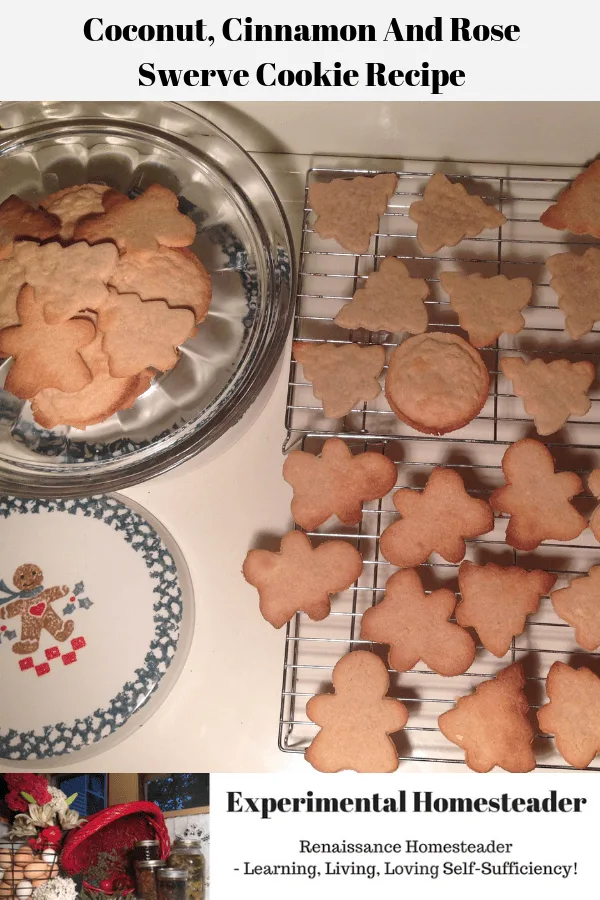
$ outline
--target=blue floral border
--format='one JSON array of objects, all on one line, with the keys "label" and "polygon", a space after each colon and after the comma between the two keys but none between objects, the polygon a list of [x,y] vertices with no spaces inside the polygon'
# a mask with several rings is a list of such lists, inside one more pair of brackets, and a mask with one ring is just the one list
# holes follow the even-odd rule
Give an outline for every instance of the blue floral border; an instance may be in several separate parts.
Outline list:
[{"label": "blue floral border", "polygon": [[105,709],[97,709],[90,716],[67,723],[58,723],[27,732],[20,732],[0,726],[0,758],[13,760],[42,759],[77,751],[107,737],[128,721],[130,717],[147,703],[165,674],[174,658],[178,643],[183,611],[182,593],[174,560],[158,534],[142,517],[114,497],[98,496],[79,500],[25,500],[9,497],[0,498],[0,517],[8,519],[11,514],[36,514],[43,510],[63,512],[98,519],[124,535],[124,539],[137,552],[142,553],[151,578],[156,579],[154,611],[155,633],[142,667],[135,671],[135,680],[126,683]]}]

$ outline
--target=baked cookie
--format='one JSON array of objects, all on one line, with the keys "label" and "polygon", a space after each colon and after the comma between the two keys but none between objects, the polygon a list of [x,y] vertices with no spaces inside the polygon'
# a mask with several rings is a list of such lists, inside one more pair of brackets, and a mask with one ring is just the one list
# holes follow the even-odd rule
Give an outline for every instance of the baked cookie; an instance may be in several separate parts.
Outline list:
[{"label": "baked cookie", "polygon": [[600,160],[595,160],[586,170],[576,177],[574,181],[560,194],[556,203],[551,206],[542,214],[540,221],[548,227],[560,230],[567,230],[576,234],[587,234],[600,238]]},{"label": "baked cookie", "polygon": [[591,246],[583,255],[569,252],[554,255],[547,259],[546,266],[551,274],[550,285],[558,296],[558,304],[565,316],[565,326],[572,339],[578,339],[591,331],[595,323],[600,320],[600,249]]},{"label": "baked cookie", "polygon": [[461,599],[456,608],[456,621],[460,626],[475,628],[484,647],[497,657],[502,657],[509,651],[513,637],[524,632],[527,616],[537,611],[541,597],[547,595],[555,583],[557,576],[541,570],[528,571],[517,566],[501,566],[491,562],[481,566],[464,560],[459,567],[458,577]]},{"label": "baked cookie", "polygon": [[86,217],[76,224],[73,235],[75,240],[84,240],[91,244],[103,241],[114,241],[120,250],[129,252],[145,250],[157,251],[160,246],[175,247],[186,247],[193,243],[196,233],[196,226],[192,219],[178,211],[178,198],[173,192],[162,186],[154,184],[150,186],[138,197],[133,200],[125,199],[117,203],[112,197],[107,204],[107,195],[103,196],[104,213]]},{"label": "baked cookie", "polygon": [[317,695],[309,700],[306,709],[307,717],[321,729],[306,751],[305,758],[316,770],[332,773],[347,770],[369,773],[394,772],[398,766],[398,753],[389,735],[403,729],[408,719],[407,707],[398,700],[386,697],[389,686],[389,678],[385,665],[374,653],[358,650],[349,653],[340,659],[334,668],[332,678],[335,693]]},{"label": "baked cookie", "polygon": [[382,330],[395,333],[408,332],[416,334],[426,331],[428,323],[426,307],[424,301],[430,293],[425,279],[411,277],[404,263],[393,257],[385,257],[378,270],[369,276],[365,287],[357,290],[351,301],[340,309],[334,320],[337,325],[351,330],[362,327],[374,332]]},{"label": "baked cookie", "polygon": [[576,474],[569,472],[555,474],[553,458],[546,446],[533,439],[523,439],[511,445],[503,456],[502,465],[506,486],[496,489],[490,497],[490,504],[496,512],[511,516],[506,531],[506,542],[516,549],[526,551],[534,550],[545,540],[568,541],[578,537],[586,527],[586,521],[569,501],[582,491],[582,482]]},{"label": "baked cookie", "polygon": [[362,519],[362,503],[384,497],[393,487],[396,481],[397,473],[395,464],[383,454],[369,451],[353,455],[345,442],[339,438],[331,438],[324,442],[320,457],[301,450],[292,451],[286,458],[283,468],[284,479],[292,486],[294,493],[291,505],[291,511],[295,522],[307,531],[313,530],[335,514],[345,525],[356,525]]},{"label": "baked cookie", "polygon": [[356,344],[347,344],[339,346],[326,343],[293,342],[293,356],[302,367],[305,378],[312,383],[314,396],[323,402],[323,414],[329,418],[342,418],[352,410],[355,404],[375,399],[382,390],[378,379],[385,362],[385,349],[378,345],[363,346]]},{"label": "baked cookie", "polygon": [[92,343],[82,348],[79,352],[92,375],[92,381],[77,393],[66,393],[55,388],[46,388],[34,396],[31,403],[33,417],[43,428],[52,429],[59,425],[67,425],[82,430],[89,426],[102,422],[118,411],[131,408],[137,398],[149,388],[153,373],[147,368],[140,373],[124,378],[115,378],[110,374],[107,355],[102,349],[103,336],[99,331]]},{"label": "baked cookie", "polygon": [[451,307],[457,312],[460,325],[468,334],[470,343],[476,347],[485,347],[491,345],[502,333],[517,334],[526,324],[521,311],[530,303],[533,289],[532,282],[524,277],[510,279],[503,275],[485,277],[479,273],[467,275],[456,272],[442,272],[439,279],[443,288],[449,295]]},{"label": "baked cookie", "polygon": [[[600,469],[596,469],[591,472],[588,478],[588,487],[590,491],[596,499],[600,499]],[[595,508],[590,517],[589,526],[596,540],[600,542],[600,505],[595,507]]]},{"label": "baked cookie", "polygon": [[515,663],[499,672],[495,678],[481,683],[473,694],[459,698],[455,708],[444,713],[439,718],[439,727],[446,738],[465,750],[465,760],[468,767],[477,772],[488,772],[497,765],[509,772],[528,772],[535,768],[535,758],[531,747],[534,736],[534,730],[528,718],[529,706],[523,690],[525,679],[520,663]]},{"label": "baked cookie", "polygon": [[533,418],[537,432],[541,435],[550,435],[562,428],[571,415],[582,416],[586,415],[592,405],[587,393],[596,376],[595,367],[591,362],[583,361],[573,363],[565,359],[552,360],[548,364],[538,357],[529,363],[521,357],[503,357],[499,364],[504,375],[513,382],[513,390],[516,396],[522,398],[526,413]]},{"label": "baked cookie", "polygon": [[43,210],[36,209],[15,195],[11,195],[0,204],[0,260],[7,258],[11,255],[14,241],[20,238],[33,238],[39,240],[44,240],[56,236],[60,229],[60,223],[57,218]]},{"label": "baked cookie", "polygon": [[551,595],[551,601],[558,616],[574,628],[576,641],[580,646],[591,653],[600,647],[600,566],[593,566],[587,576],[575,578],[567,588],[555,591]]},{"label": "baked cookie", "polygon": [[25,282],[25,273],[19,262],[12,256],[5,259],[0,259],[0,329],[19,324],[17,309],[17,299],[21,288]]},{"label": "baked cookie", "polygon": [[75,227],[79,220],[86,216],[93,214],[100,214],[104,212],[103,197],[109,192],[123,200],[127,199],[124,195],[112,190],[108,186],[94,183],[88,183],[81,185],[76,185],[59,190],[49,195],[40,201],[40,206],[60,220],[61,228],[58,236],[64,240],[72,239]]},{"label": "baked cookie", "polygon": [[489,376],[486,366],[478,352],[458,335],[445,332],[427,332],[407,339],[391,353],[384,391],[389,404],[398,418],[419,432],[440,435],[457,430],[467,425],[483,408],[489,394]]},{"label": "baked cookie", "polygon": [[170,309],[165,301],[141,301],[136,294],[120,294],[109,288],[109,300],[98,312],[98,326],[104,335],[102,347],[109,359],[109,370],[112,377],[121,378],[135,375],[150,366],[160,371],[167,371],[175,365],[180,357],[178,347],[190,337],[194,329],[194,314],[189,309]]},{"label": "baked cookie", "polygon": [[264,618],[276,628],[280,628],[300,611],[305,612],[311,620],[320,621],[330,614],[330,596],[349,588],[361,574],[363,565],[360,552],[348,542],[340,540],[328,541],[313,549],[309,538],[300,531],[291,531],[282,538],[279,552],[260,550],[249,550],[243,565],[243,575],[247,582],[258,589],[260,600],[260,610]]},{"label": "baked cookie", "polygon": [[108,283],[121,293],[133,293],[139,295],[142,300],[164,299],[171,308],[185,307],[193,310],[197,325],[205,320],[210,305],[212,292],[210,276],[198,258],[186,248],[174,249],[167,247],[160,247],[155,251],[150,251],[122,254],[115,269],[108,279]]},{"label": "baked cookie", "polygon": [[575,669],[557,660],[551,667],[546,680],[546,687],[549,703],[540,708],[537,714],[540,729],[545,733],[554,735],[557,749],[565,761],[576,768],[586,768],[600,751],[600,679],[586,667]]},{"label": "baked cookie", "polygon": [[456,597],[452,591],[447,589],[436,590],[426,595],[417,571],[412,568],[394,573],[387,582],[383,600],[365,612],[362,619],[361,639],[390,645],[388,661],[389,667],[399,671],[406,671],[413,668],[420,659],[433,671],[444,676],[454,676],[464,673],[471,665],[475,657],[475,643],[469,633],[457,625],[448,621],[455,609]]},{"label": "baked cookie", "polygon": [[424,190],[423,199],[412,203],[409,210],[409,217],[417,223],[417,241],[425,253],[432,254],[436,253],[444,246],[453,247],[466,237],[475,237],[487,228],[498,228],[506,222],[504,215],[494,208],[486,204],[479,196],[469,195],[462,184],[450,182],[446,176],[438,172],[433,175]]},{"label": "baked cookie", "polygon": [[370,177],[360,176],[350,179],[336,178],[328,182],[312,182],[308,192],[308,203],[317,217],[313,228],[319,236],[325,239],[334,239],[345,249],[353,253],[367,253],[372,235],[378,231],[380,217],[386,211],[389,200],[395,192],[398,179],[395,174],[385,173]]},{"label": "baked cookie", "polygon": [[115,246],[107,243],[92,247],[83,241],[64,247],[58,241],[42,245],[29,241],[14,243],[13,257],[24,270],[24,281],[34,288],[36,300],[42,304],[46,320],[51,324],[64,322],[84,310],[97,310],[108,301],[109,295],[106,283],[117,263],[118,252]]},{"label": "baked cookie", "polygon": [[384,557],[392,564],[401,567],[413,567],[424,563],[432,553],[439,553],[447,562],[458,563],[463,559],[466,551],[465,539],[471,539],[491,531],[495,525],[492,510],[485,500],[470,497],[459,474],[452,469],[436,467],[432,471],[423,492],[407,488],[398,489],[394,496],[394,505],[403,518],[388,526],[380,537],[380,549]]},{"label": "baked cookie", "polygon": [[44,318],[42,305],[37,301],[32,286],[26,285],[21,289],[17,302],[17,310],[21,324],[0,331],[0,357],[14,357],[5,382],[5,389],[21,399],[30,399],[45,388],[54,387],[67,392],[79,391],[93,379],[79,352],[95,338],[96,330],[91,320],[74,318],[64,323],[53,325],[48,324]]}]

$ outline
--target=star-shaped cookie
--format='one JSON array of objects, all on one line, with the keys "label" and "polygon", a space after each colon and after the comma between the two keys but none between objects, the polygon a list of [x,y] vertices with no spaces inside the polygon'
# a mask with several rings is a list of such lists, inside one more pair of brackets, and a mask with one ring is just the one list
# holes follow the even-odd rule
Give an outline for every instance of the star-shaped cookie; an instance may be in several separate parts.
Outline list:
[{"label": "star-shaped cookie", "polygon": [[308,203],[317,217],[313,228],[323,239],[334,239],[345,249],[353,253],[367,253],[372,235],[378,230],[379,218],[386,210],[389,200],[395,191],[398,179],[395,174],[383,173],[372,177],[359,176],[351,179],[336,178],[328,182],[312,182],[308,192]]},{"label": "star-shaped cookie", "polygon": [[578,339],[591,331],[595,323],[600,320],[600,249],[591,246],[583,255],[569,252],[554,255],[547,259],[546,265],[552,276],[549,284],[558,295],[558,304],[565,316],[565,327],[573,339]]},{"label": "star-shaped cookie", "polygon": [[529,362],[520,357],[503,357],[499,364],[503,374],[513,382],[513,390],[516,396],[522,398],[526,413],[533,418],[537,432],[541,435],[550,435],[562,428],[571,415],[582,416],[586,415],[592,405],[587,393],[596,375],[594,364],[588,361],[571,362],[565,359],[552,360],[548,363],[539,358]]},{"label": "star-shaped cookie", "polygon": [[600,679],[591,671],[584,667],[575,669],[557,660],[551,667],[546,680],[546,686],[549,702],[540,709],[537,714],[540,729],[545,733],[554,734],[556,747],[566,762],[577,768],[586,768],[600,751]]},{"label": "star-shaped cookie", "polygon": [[523,439],[511,445],[504,454],[502,464],[506,485],[495,490],[490,497],[490,504],[495,511],[511,517],[506,530],[506,542],[517,550],[529,551],[535,549],[545,540],[568,541],[578,537],[586,526],[586,521],[569,501],[581,491],[583,486],[580,479],[575,473],[567,472],[555,473],[553,458],[545,445],[533,439]]},{"label": "star-shaped cookie", "polygon": [[496,209],[488,205],[479,196],[468,194],[462,183],[453,183],[444,175],[438,172],[433,175],[424,190],[423,199],[412,203],[409,210],[409,217],[418,224],[417,233],[417,240],[423,251],[429,254],[437,253],[444,246],[453,247],[466,237],[475,237],[487,228],[498,228],[506,222],[504,215]]},{"label": "star-shaped cookie", "polygon": [[329,540],[314,549],[306,535],[298,531],[291,531],[282,538],[279,552],[260,550],[249,550],[243,566],[243,575],[259,592],[261,614],[276,628],[280,628],[298,612],[302,611],[315,621],[325,619],[330,613],[330,596],[350,587],[362,572],[362,559],[360,553],[350,543],[340,540]]},{"label": "star-shaped cookie", "polygon": [[458,625],[448,621],[455,609],[456,597],[449,589],[438,589],[426,595],[417,571],[412,568],[394,573],[387,582],[383,600],[365,612],[362,619],[361,639],[390,645],[388,661],[390,667],[398,671],[406,671],[413,668],[420,659],[433,671],[444,676],[454,676],[464,673],[471,665],[475,657],[475,644],[470,634]]},{"label": "star-shaped cookie", "polygon": [[373,331],[383,330],[395,333],[408,332],[416,334],[426,331],[428,322],[426,308],[424,301],[430,292],[425,279],[411,277],[405,264],[400,260],[393,257],[385,257],[378,270],[369,276],[365,287],[357,290],[351,301],[340,309],[334,320],[337,325],[349,329],[363,328]]},{"label": "star-shaped cookie", "polygon": [[458,315],[460,326],[468,333],[470,343],[477,348],[491,345],[502,333],[516,334],[525,326],[525,320],[521,311],[529,304],[532,294],[532,282],[526,278],[518,278],[510,279],[503,275],[486,277],[479,273],[467,275],[456,272],[441,272],[440,277],[441,286],[450,295],[450,304]]},{"label": "star-shaped cookie", "polygon": [[466,551],[465,538],[473,538],[491,531],[494,526],[493,511],[485,500],[471,497],[467,492],[461,477],[457,472],[449,468],[435,467],[432,472],[423,491],[406,488],[399,489],[394,496],[394,505],[403,518],[388,526],[380,538],[380,548],[383,556],[394,565],[402,567],[413,567],[424,563],[433,552],[438,553],[447,561],[457,563],[463,559]]},{"label": "star-shaped cookie", "polygon": [[548,227],[560,230],[568,230],[576,234],[588,234],[600,238],[600,160],[596,160],[583,172],[560,194],[556,203],[548,208],[542,215],[540,221]]},{"label": "star-shaped cookie", "polygon": [[363,346],[356,344],[347,344],[339,346],[327,343],[297,342],[293,343],[293,353],[296,360],[302,367],[306,379],[312,383],[314,396],[322,402],[324,415],[329,418],[342,418],[350,412],[356,403],[369,401],[376,398],[382,390],[378,379],[385,362],[385,349],[378,345]]}]

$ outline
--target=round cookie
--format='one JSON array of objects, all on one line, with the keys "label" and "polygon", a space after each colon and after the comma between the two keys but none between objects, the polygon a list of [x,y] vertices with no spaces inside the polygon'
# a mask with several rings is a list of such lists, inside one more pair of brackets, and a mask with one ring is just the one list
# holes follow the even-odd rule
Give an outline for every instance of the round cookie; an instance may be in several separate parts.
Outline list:
[{"label": "round cookie", "polygon": [[400,420],[422,433],[440,435],[462,428],[470,422],[483,408],[489,393],[489,374],[480,354],[460,336],[445,332],[429,332],[406,339],[392,354],[385,384],[386,397],[393,411]]}]

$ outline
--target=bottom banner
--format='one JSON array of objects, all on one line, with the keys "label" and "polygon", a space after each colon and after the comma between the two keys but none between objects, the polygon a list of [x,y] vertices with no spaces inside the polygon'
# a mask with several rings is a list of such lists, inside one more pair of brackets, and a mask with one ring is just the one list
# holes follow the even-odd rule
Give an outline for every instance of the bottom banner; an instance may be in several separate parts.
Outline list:
[{"label": "bottom banner", "polygon": [[439,897],[441,891],[484,891],[487,898],[504,897],[510,891],[518,897],[543,889],[545,898],[564,897],[567,893],[596,890],[597,825],[600,782],[585,774],[514,776],[495,774],[487,776],[412,775],[400,780],[397,776],[343,775],[337,776],[211,775],[212,811],[212,900],[229,900],[234,897],[273,898],[329,897],[338,889],[350,898],[394,896],[400,890],[418,890],[420,898]]}]

